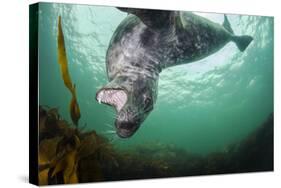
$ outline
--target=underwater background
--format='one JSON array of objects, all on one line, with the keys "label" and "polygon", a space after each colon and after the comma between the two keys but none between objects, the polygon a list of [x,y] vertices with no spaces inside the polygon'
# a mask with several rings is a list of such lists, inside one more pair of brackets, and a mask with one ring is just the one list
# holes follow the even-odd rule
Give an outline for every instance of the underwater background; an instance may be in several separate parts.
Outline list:
[{"label": "underwater background", "polygon": [[[69,71],[73,81],[76,85],[76,91],[81,113],[80,126],[83,127],[86,123],[86,130],[92,130],[111,139],[114,147],[125,150],[141,145],[155,146],[160,144],[180,148],[189,152],[204,155],[214,152],[223,151],[230,145],[241,141],[258,128],[273,112],[273,17],[237,15],[227,15],[235,34],[239,35],[244,34],[251,35],[254,39],[247,49],[242,54],[233,43],[229,43],[218,52],[200,61],[168,68],[161,72],[159,82],[158,98],[153,110],[137,132],[130,139],[122,139],[109,132],[114,129],[114,109],[106,105],[100,104],[95,100],[96,91],[108,82],[105,67],[105,54],[112,35],[119,24],[127,15],[113,7],[44,3],[40,3],[39,10],[39,104],[58,108],[62,117],[71,122],[68,108],[71,95],[64,85],[57,60],[57,31],[58,16],[62,16],[62,23],[68,60]],[[196,13],[218,23],[223,23],[223,14],[207,13]]]}]

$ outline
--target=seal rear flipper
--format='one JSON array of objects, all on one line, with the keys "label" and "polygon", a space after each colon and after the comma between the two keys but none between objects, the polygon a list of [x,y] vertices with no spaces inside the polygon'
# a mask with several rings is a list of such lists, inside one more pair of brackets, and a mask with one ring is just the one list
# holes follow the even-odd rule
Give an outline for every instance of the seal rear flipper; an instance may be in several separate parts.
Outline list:
[{"label": "seal rear flipper", "polygon": [[232,34],[231,40],[237,45],[238,49],[242,52],[246,49],[253,39],[253,37],[246,35],[239,36],[235,36],[232,27],[231,29],[231,25],[226,15],[224,13],[224,19],[223,26],[228,32]]},{"label": "seal rear flipper", "polygon": [[121,11],[126,12],[130,14],[134,14],[136,16],[148,27],[154,29],[160,29],[167,26],[168,24],[172,23],[172,19],[174,16],[174,15],[173,11],[163,10],[144,9],[126,8],[120,7],[116,7]]},{"label": "seal rear flipper", "polygon": [[232,34],[234,34],[233,29],[232,29],[229,21],[226,15],[224,13],[224,20],[223,24],[222,24],[225,29]]},{"label": "seal rear flipper", "polygon": [[240,51],[242,52],[246,49],[253,39],[253,37],[247,35],[243,35],[241,36],[232,36],[232,41],[235,42],[235,43]]}]

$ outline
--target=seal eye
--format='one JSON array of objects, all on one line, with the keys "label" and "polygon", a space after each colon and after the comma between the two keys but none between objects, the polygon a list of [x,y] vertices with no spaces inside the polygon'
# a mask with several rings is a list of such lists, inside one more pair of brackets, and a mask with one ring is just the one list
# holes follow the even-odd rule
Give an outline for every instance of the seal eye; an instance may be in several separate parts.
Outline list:
[{"label": "seal eye", "polygon": [[147,110],[148,110],[151,105],[152,100],[151,99],[150,97],[145,97],[144,102],[144,109]]},{"label": "seal eye", "polygon": [[151,99],[148,97],[146,97],[144,102],[145,104],[146,105],[150,103]]}]

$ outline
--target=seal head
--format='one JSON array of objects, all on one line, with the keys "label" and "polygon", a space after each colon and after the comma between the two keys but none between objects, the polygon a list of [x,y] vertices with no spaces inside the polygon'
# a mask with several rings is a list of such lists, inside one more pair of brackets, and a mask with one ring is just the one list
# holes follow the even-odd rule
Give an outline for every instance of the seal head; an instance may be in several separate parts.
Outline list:
[{"label": "seal head", "polygon": [[144,78],[143,75],[139,75],[136,80],[132,80],[131,78],[122,76],[118,77],[113,80],[108,84],[97,92],[96,98],[98,102],[106,104],[111,106],[115,108],[116,112],[115,126],[117,135],[122,138],[127,138],[133,135],[137,130],[148,115],[152,110],[156,95],[155,95],[153,90],[157,88],[155,80]]}]

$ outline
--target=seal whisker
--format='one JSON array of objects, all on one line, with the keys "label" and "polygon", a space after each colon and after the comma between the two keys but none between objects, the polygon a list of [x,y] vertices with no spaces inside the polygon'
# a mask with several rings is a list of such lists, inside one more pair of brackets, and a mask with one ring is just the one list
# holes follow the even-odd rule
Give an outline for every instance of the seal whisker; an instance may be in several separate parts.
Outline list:
[{"label": "seal whisker", "polygon": [[100,133],[105,136],[112,135],[116,134],[114,133],[116,132],[112,133],[114,132],[109,132],[105,131]]},{"label": "seal whisker", "polygon": [[115,112],[113,112],[110,110],[106,110],[106,112],[112,115],[115,115]]},{"label": "seal whisker", "polygon": [[106,112],[110,114],[109,115],[115,119],[117,118],[117,115],[115,113],[108,111]]},{"label": "seal whisker", "polygon": [[105,123],[103,124],[106,126],[107,130],[114,131],[115,130],[113,126],[111,124]]},{"label": "seal whisker", "polygon": [[113,135],[112,139],[110,141],[112,144],[118,140],[120,140],[120,139],[116,134],[114,135]]},{"label": "seal whisker", "polygon": [[109,110],[111,109],[107,109],[106,112],[111,115],[117,116],[115,111]]},{"label": "seal whisker", "polygon": [[104,131],[109,134],[115,133],[114,134],[117,132],[113,130],[106,130],[108,131]]},{"label": "seal whisker", "polygon": [[137,117],[138,116],[143,113],[146,113],[144,112],[136,112],[138,113],[134,114],[133,118]]},{"label": "seal whisker", "polygon": [[112,129],[113,128],[114,128],[111,124],[105,123],[106,126]]},{"label": "seal whisker", "polygon": [[101,134],[106,137],[108,138],[109,137],[110,138],[116,134],[114,133],[110,133],[102,132]]}]

